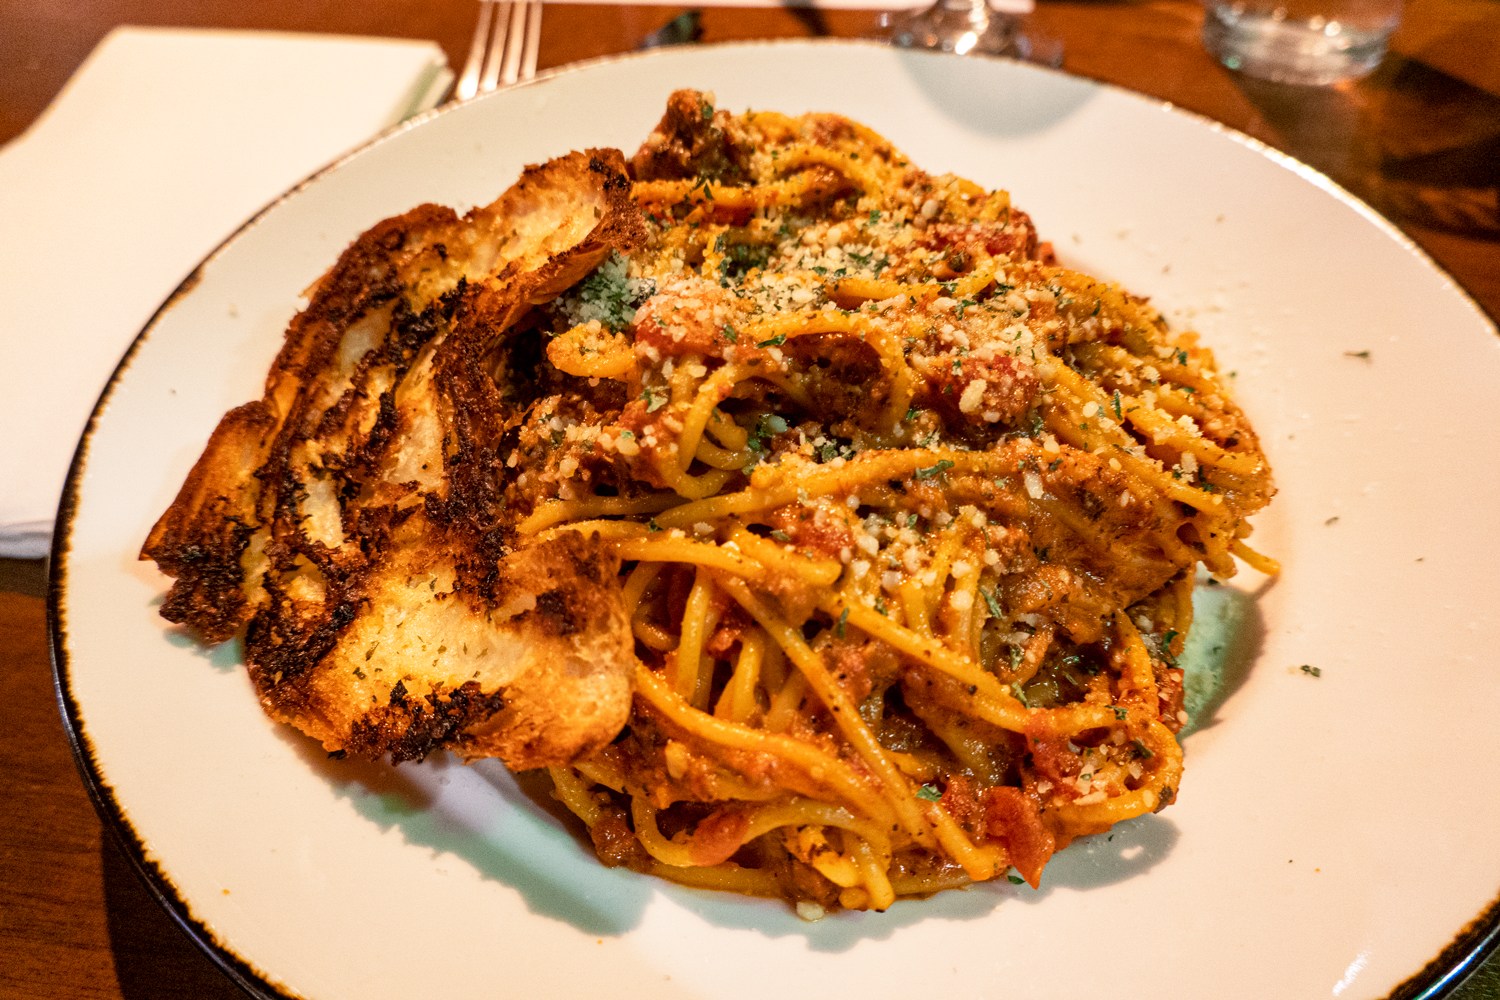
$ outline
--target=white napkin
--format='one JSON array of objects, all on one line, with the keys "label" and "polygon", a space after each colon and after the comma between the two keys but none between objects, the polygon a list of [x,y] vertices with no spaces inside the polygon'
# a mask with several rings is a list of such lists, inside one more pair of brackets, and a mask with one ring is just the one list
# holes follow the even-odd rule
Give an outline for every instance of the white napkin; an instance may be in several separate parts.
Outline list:
[{"label": "white napkin", "polygon": [[0,152],[0,303],[0,557],[36,558],[45,555],[65,473],[94,402],[125,349],[158,306],[198,262],[244,220],[304,177],[382,130],[438,102],[452,80],[441,49],[435,43],[346,37],[126,27],[103,39],[38,122]]}]

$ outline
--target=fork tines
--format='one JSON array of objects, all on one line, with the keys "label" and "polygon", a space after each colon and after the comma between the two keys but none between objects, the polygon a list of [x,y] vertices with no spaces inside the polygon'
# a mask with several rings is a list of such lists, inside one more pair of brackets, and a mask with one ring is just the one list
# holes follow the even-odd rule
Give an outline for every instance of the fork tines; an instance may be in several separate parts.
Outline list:
[{"label": "fork tines", "polygon": [[455,97],[461,101],[535,76],[541,21],[541,0],[481,0],[479,16],[467,59],[455,91]]}]

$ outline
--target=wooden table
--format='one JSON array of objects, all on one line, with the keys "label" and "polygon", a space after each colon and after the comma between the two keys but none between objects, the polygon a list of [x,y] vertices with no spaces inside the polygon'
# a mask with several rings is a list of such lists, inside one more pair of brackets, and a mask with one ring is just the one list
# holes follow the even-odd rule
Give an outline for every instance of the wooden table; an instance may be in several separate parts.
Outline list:
[{"label": "wooden table", "polygon": [[[1144,92],[1221,121],[1304,160],[1379,207],[1455,277],[1492,316],[1500,316],[1500,31],[1500,5],[1490,0],[1411,0],[1391,57],[1371,79],[1322,90],[1262,84],[1235,76],[1212,63],[1197,41],[1202,10],[1190,0],[1043,2],[1033,25],[1064,42],[1066,70]],[[229,998],[240,994],[158,906],[94,814],[63,731],[52,685],[45,620],[45,569],[42,563],[0,559],[0,804],[0,996],[8,998]],[[0,144],[24,131],[108,29],[120,24],[192,25],[397,36],[438,40],[453,66],[461,66],[474,20],[474,6],[461,0],[372,0],[343,4],[209,0],[97,0],[81,5],[32,0],[0,0]],[[558,5],[547,8],[539,61],[544,68],[628,49],[683,8]],[[703,12],[704,41],[811,35],[861,36],[878,30],[874,12],[719,8]],[[1500,996],[1500,960],[1493,960],[1454,995],[1466,1000]]]}]

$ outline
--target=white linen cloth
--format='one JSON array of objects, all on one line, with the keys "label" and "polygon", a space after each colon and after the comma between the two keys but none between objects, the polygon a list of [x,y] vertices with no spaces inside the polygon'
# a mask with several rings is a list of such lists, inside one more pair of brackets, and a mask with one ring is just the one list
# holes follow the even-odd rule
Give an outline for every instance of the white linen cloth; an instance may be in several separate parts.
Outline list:
[{"label": "white linen cloth", "polygon": [[452,78],[442,50],[432,42],[251,32],[124,27],[106,36],[31,129],[0,150],[0,302],[0,557],[36,558],[45,555],[66,470],[96,399],[125,349],[160,304],[207,254],[243,221],[309,174],[383,130],[441,100]]}]

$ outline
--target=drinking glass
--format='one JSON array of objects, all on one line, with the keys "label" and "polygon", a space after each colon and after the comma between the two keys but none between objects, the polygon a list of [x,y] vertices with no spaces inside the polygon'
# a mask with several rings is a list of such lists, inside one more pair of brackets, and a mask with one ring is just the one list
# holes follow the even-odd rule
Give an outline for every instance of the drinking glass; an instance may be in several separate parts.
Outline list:
[{"label": "drinking glass", "polygon": [[1007,56],[1059,67],[1062,61],[1062,41],[1026,29],[1024,18],[1033,8],[1032,0],[937,0],[931,6],[888,16],[882,20],[888,25],[890,42],[900,47],[931,49],[965,55],[969,54]]},{"label": "drinking glass", "polygon": [[1389,38],[1401,16],[1401,0],[1207,0],[1202,37],[1206,48],[1225,66],[1250,76],[1283,83],[1321,85],[1360,77],[1372,71],[1384,56]]}]

